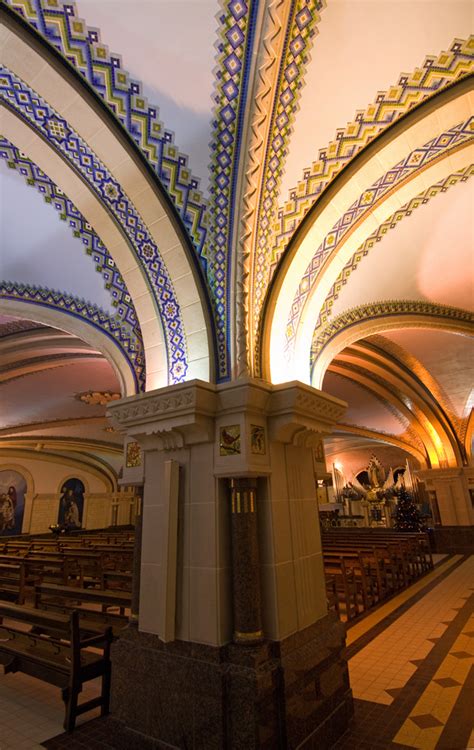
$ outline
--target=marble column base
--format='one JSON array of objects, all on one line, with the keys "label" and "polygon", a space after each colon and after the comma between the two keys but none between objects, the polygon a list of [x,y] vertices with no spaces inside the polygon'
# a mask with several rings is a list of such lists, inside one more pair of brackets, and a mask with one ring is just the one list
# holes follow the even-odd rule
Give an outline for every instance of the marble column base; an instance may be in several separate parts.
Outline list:
[{"label": "marble column base", "polygon": [[157,637],[128,628],[112,648],[112,716],[124,747],[145,749],[178,748],[185,750],[258,750],[329,748],[346,729],[352,713],[352,700],[344,651],[344,625],[329,615],[307,629],[282,641],[245,646],[230,644],[221,648],[179,641],[165,644]]}]

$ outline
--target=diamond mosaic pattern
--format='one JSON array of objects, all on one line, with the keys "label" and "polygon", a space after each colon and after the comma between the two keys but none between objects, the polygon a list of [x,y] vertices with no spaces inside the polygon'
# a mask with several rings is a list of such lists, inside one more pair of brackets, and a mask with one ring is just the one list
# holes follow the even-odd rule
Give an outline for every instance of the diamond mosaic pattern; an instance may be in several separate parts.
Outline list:
[{"label": "diamond mosaic pattern", "polygon": [[[369,107],[356,113],[355,120],[344,129],[337,131],[336,137],[328,146],[319,152],[319,158],[304,173],[301,181],[278,212],[276,220],[271,228],[272,241],[262,248],[257,248],[256,262],[261,270],[255,289],[256,301],[254,319],[254,332],[257,342],[255,355],[257,370],[260,370],[260,353],[259,330],[261,309],[269,283],[276,270],[280,259],[291,237],[305,216],[342,168],[369,142],[416,105],[429,98],[446,86],[468,75],[472,69],[474,58],[474,36],[466,40],[455,39],[448,52],[443,52],[437,57],[427,57],[422,67],[417,69],[410,75],[402,75],[398,83],[385,92],[381,92]],[[259,253],[264,253],[264,258],[260,260]]]},{"label": "diamond mosaic pattern", "polygon": [[[470,118],[465,122],[457,125],[410,154],[363,192],[332,228],[315,253],[302,278],[293,302],[290,317],[287,324],[287,350],[292,348],[302,311],[326,259],[336,251],[339,243],[347,236],[357,222],[370,213],[379,201],[399,184],[451,149],[474,140],[473,129],[474,118]],[[368,247],[373,246],[375,240],[372,235],[355,254],[360,258],[367,254]],[[347,265],[342,272],[344,281],[348,279]],[[390,226],[395,222],[388,220],[382,226]],[[337,292],[341,288],[336,280]],[[384,233],[379,235],[377,230],[376,235],[382,237]],[[443,190],[444,184],[437,192]],[[397,212],[398,218],[402,212]],[[415,203],[411,200],[410,205]],[[411,212],[409,207],[406,211]]]},{"label": "diamond mosaic pattern", "polygon": [[[157,247],[134,207],[110,173],[86,144],[50,106],[21,80],[5,68],[0,68],[0,93],[4,102],[48,141],[75,170],[79,171],[91,188],[104,203],[120,225],[141,262],[155,296],[161,316],[168,346],[169,368],[169,379],[171,383],[181,382],[185,379],[187,367],[186,340],[180,311],[170,279]],[[51,135],[50,122],[55,124],[54,131],[57,135]]]},{"label": "diamond mosaic pattern", "polygon": [[68,294],[46,288],[3,281],[0,284],[0,298],[18,301],[26,301],[43,307],[57,309],[66,314],[86,322],[114,340],[124,356],[130,364],[130,368],[135,378],[137,391],[144,388],[144,362],[143,353],[139,343],[131,333],[128,334],[119,315],[111,316],[96,305]]}]

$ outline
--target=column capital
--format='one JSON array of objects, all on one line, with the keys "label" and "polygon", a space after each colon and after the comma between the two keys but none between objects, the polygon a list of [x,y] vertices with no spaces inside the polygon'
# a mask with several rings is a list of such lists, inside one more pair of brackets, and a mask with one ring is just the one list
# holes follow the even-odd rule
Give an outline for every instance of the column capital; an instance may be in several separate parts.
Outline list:
[{"label": "column capital", "polygon": [[111,403],[107,411],[107,415],[117,430],[137,440],[146,448],[154,444],[161,450],[173,449],[189,444],[212,441],[214,437],[214,428],[213,419],[217,406],[216,386],[199,380],[193,380],[185,383],[154,390]]},{"label": "column capital", "polygon": [[302,447],[312,447],[323,436],[329,434],[345,412],[345,403],[308,385],[295,381],[275,386],[260,379],[246,377],[217,385],[194,380],[109,403],[107,414],[116,428],[130,439],[139,442],[144,450],[175,450],[200,443],[214,443],[214,472],[216,476],[261,476],[270,473],[270,443],[280,443]]}]

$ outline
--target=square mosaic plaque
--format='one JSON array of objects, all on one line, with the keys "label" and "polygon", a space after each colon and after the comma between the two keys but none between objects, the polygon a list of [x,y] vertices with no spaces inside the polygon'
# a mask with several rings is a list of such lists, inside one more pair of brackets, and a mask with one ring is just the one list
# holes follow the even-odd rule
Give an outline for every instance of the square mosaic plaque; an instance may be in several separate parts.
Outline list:
[{"label": "square mosaic plaque", "polygon": [[126,468],[131,468],[140,467],[142,464],[142,460],[141,449],[139,443],[133,441],[127,444],[126,453]]},{"label": "square mosaic plaque", "polygon": [[241,429],[239,424],[231,425],[220,427],[220,442],[219,440],[220,455],[225,456],[239,454],[241,453]]},{"label": "square mosaic plaque", "polygon": [[265,438],[265,430],[263,426],[250,424],[251,434],[251,453],[254,454],[262,455],[266,453]]}]

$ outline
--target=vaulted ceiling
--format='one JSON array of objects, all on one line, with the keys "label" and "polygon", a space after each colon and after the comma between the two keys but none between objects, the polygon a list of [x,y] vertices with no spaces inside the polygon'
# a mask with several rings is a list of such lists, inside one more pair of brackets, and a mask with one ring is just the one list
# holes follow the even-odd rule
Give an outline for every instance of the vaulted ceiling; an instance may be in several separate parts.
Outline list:
[{"label": "vaulted ceiling", "polygon": [[[299,378],[348,401],[347,417],[328,452],[346,444],[388,445],[423,466],[460,466],[472,457],[473,279],[473,68],[472,7],[469,0],[415,2],[360,0],[162,0],[152,3],[135,0],[2,0],[0,89],[4,105],[0,128],[0,307],[10,331],[2,340],[2,440],[43,441],[88,440],[112,455],[119,442],[102,424],[105,407],[77,401],[77,393],[89,391],[130,394],[196,377],[220,381],[251,374],[278,382]],[[27,336],[30,348],[16,358],[15,346]]]}]

